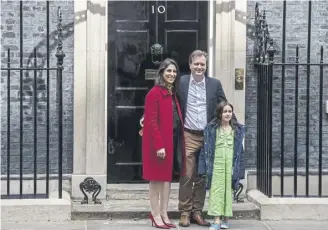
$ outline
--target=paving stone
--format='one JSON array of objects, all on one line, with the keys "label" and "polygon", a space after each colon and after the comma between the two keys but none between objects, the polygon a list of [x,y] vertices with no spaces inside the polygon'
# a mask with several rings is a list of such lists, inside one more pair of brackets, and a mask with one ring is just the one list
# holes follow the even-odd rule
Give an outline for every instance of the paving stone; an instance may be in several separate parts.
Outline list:
[{"label": "paving stone", "polygon": [[318,230],[327,230],[328,228],[328,221],[321,221],[323,222],[315,221],[266,221],[265,223],[268,227],[269,229],[274,230],[289,230],[293,229],[302,230],[311,230],[309,229]]},{"label": "paving stone", "polygon": [[[1,225],[2,225],[1,229],[4,230],[45,230],[43,229],[52,230],[107,230],[111,229],[122,230],[128,230],[132,229],[137,230],[149,230],[154,229],[151,225],[149,220],[140,220],[136,221],[132,220],[111,220],[113,221],[105,220],[101,220],[99,221],[75,221],[53,222],[26,222],[14,223],[2,222]],[[231,229],[238,230],[288,230],[292,229],[303,230],[322,230],[327,229],[328,223],[327,221],[320,222],[318,221],[273,221],[265,222],[254,220],[231,220]],[[208,229],[203,227],[192,224],[189,228],[184,228],[177,226],[177,230],[183,229],[188,230],[195,230]],[[178,220],[174,219],[173,222],[177,224]]]}]

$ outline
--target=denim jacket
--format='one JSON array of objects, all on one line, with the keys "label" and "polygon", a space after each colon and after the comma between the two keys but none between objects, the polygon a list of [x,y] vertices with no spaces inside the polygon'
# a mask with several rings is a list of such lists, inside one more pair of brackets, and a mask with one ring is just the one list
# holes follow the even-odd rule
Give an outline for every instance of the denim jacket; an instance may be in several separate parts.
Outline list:
[{"label": "denim jacket", "polygon": [[[204,144],[199,153],[198,162],[198,174],[202,176],[206,176],[206,188],[208,191],[211,187],[211,183],[213,172],[213,166],[215,151],[215,145],[217,129],[219,126],[218,121],[215,117],[211,122],[206,125],[204,132]],[[244,162],[245,162],[243,146],[243,140],[245,133],[245,126],[239,123],[237,121],[236,124],[233,124],[234,128],[234,148],[232,180],[232,186],[233,190],[238,190],[239,181],[244,178],[245,167]]]}]

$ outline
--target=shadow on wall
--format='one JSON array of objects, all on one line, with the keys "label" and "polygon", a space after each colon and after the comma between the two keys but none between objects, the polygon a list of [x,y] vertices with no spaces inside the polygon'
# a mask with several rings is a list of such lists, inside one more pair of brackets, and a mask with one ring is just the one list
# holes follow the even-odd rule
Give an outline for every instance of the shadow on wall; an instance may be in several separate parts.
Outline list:
[{"label": "shadow on wall", "polygon": [[[247,18],[247,13],[237,9],[236,9],[235,5],[235,1],[231,1],[227,2],[223,2],[221,3],[216,5],[216,13],[221,13],[223,12],[227,13],[233,10],[235,10],[235,20],[245,25],[246,25],[247,30],[247,34],[246,35],[248,39],[254,40],[255,38],[255,33],[256,29],[253,21],[255,20],[255,14],[253,17],[249,18]],[[279,55],[280,53],[280,48],[278,44],[274,41],[274,45],[273,45],[276,50],[276,55]]]},{"label": "shadow on wall", "polygon": [[[66,24],[62,26],[63,41],[70,37],[74,34],[74,25],[81,23],[86,21],[87,15],[87,10],[83,10],[85,11],[80,11],[75,13],[75,21]],[[47,56],[38,51],[42,48],[46,47],[48,38],[45,38],[39,42],[32,50],[29,54],[27,62],[27,66],[32,66],[34,57],[34,49],[38,50],[37,51],[37,58],[41,60],[37,68],[44,68],[47,62]],[[49,34],[49,42],[51,42],[49,45],[49,54],[57,48],[58,39],[58,31],[56,30]],[[105,7],[100,6],[99,4],[95,4],[88,1],[88,8],[90,12],[95,14],[99,14],[103,17],[105,14]],[[29,85],[23,92],[23,96],[33,96],[28,92],[33,92],[33,86]],[[43,85],[46,83],[43,77],[42,70],[37,73],[39,77],[38,82]],[[25,82],[28,83],[32,81],[32,79],[29,75],[29,72],[26,72],[24,76],[25,78]],[[40,99],[45,100],[44,94]]]},{"label": "shadow on wall", "polygon": [[[28,57],[26,65],[29,67],[33,67],[34,63],[34,49],[36,49],[36,56],[38,61],[37,68],[46,68],[47,62],[47,54],[40,50],[46,50],[47,42],[49,42],[49,55],[53,53],[56,50],[58,42],[58,31],[56,30],[50,33],[48,38],[46,37],[38,42],[32,49],[28,55]],[[74,25],[81,23],[86,21],[87,15],[87,10],[83,11],[77,12],[75,14],[75,21],[62,25],[62,31],[63,36],[62,38],[64,44],[65,40],[70,37],[74,34]],[[34,89],[33,85],[33,81],[34,73],[31,71],[24,71],[23,83],[24,87],[22,91],[22,96],[24,101],[33,96]],[[45,87],[46,83],[45,70],[37,70],[37,77],[38,93],[37,97],[39,102],[47,102]],[[105,15],[105,7],[103,7],[98,4],[88,2],[88,8],[89,12],[96,14]],[[42,122],[43,121],[40,115],[37,121]],[[48,61],[52,61],[52,58],[57,59],[51,56],[50,56]],[[29,108],[25,104],[23,110],[27,109]],[[64,62],[64,72],[66,72],[65,69],[65,59]],[[51,70],[50,75],[54,73]],[[5,46],[2,48],[6,49]],[[19,99],[19,93],[18,96]]]}]

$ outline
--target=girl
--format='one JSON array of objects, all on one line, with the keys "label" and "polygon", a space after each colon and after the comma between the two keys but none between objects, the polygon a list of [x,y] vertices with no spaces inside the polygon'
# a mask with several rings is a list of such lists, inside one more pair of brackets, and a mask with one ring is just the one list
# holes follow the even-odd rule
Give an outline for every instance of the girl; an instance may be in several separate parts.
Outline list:
[{"label": "girl", "polygon": [[240,124],[236,121],[232,121],[233,111],[233,106],[225,100],[216,106],[216,118],[211,121],[206,127],[204,131],[204,147],[201,149],[199,158],[198,173],[201,175],[206,175],[207,180],[206,185],[206,189],[211,191],[210,192],[208,215],[214,216],[214,223],[211,225],[210,230],[229,229],[228,218],[232,216],[232,191],[237,189],[239,184],[241,170],[243,170],[240,166],[241,159],[243,156],[242,152],[243,146],[242,147],[245,130],[244,126]]}]

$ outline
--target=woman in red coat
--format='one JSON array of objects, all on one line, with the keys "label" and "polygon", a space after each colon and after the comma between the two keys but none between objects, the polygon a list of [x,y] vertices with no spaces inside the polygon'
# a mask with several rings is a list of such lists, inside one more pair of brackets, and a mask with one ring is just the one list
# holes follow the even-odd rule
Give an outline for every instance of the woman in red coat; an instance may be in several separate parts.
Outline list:
[{"label": "woman in red coat", "polygon": [[152,88],[146,96],[145,103],[145,107],[143,124],[142,151],[143,173],[143,178],[150,181],[149,186],[149,196],[151,207],[151,212],[149,216],[153,224],[158,228],[172,228],[176,227],[169,219],[167,213],[168,203],[170,195],[172,176],[173,173],[183,174],[185,170],[185,158],[183,142],[183,133],[182,116],[176,91],[178,88],[179,78],[179,72],[178,67],[175,61],[171,59],[165,59],[160,66],[158,71],[159,77],[158,83]]}]

